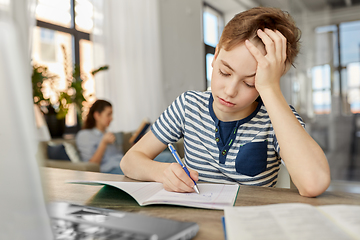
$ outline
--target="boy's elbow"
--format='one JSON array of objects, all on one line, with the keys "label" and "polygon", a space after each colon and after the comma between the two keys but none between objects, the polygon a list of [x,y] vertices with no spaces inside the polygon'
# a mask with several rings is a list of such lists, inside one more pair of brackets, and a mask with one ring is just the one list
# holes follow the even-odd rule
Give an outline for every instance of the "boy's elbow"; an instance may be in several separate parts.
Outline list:
[{"label": "boy's elbow", "polygon": [[329,186],[331,181],[330,176],[330,174],[324,174],[322,177],[318,176],[318,177],[308,181],[301,187],[297,189],[299,189],[299,193],[301,196],[308,197],[316,197],[324,193]]},{"label": "boy's elbow", "polygon": [[127,175],[128,163],[128,157],[126,153],[121,160],[120,163],[120,167],[124,174],[125,175]]}]

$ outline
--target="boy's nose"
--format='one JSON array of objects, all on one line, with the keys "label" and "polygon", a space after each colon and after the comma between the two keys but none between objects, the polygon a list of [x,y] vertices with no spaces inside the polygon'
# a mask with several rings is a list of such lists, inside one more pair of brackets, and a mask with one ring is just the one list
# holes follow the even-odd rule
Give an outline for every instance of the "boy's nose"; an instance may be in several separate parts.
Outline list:
[{"label": "boy's nose", "polygon": [[235,97],[237,94],[238,93],[237,84],[237,83],[233,81],[229,83],[225,86],[225,94],[230,97]]}]

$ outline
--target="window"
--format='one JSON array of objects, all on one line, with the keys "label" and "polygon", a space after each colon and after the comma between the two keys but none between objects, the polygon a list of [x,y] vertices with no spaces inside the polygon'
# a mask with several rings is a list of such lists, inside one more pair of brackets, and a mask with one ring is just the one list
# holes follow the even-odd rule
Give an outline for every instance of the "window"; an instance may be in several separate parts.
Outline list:
[{"label": "window", "polygon": [[71,1],[69,0],[39,0],[38,5],[36,9],[36,17],[38,21],[41,21],[68,28],[72,27],[71,26],[72,21],[71,13],[72,15]]},{"label": "window", "polygon": [[339,24],[340,38],[340,59],[340,63],[342,71],[342,82],[345,101],[349,105],[351,113],[359,113],[360,111],[360,58],[360,21],[355,21],[353,22],[347,22]]},{"label": "window", "polygon": [[[90,0],[38,0],[36,12],[37,25],[34,29],[33,36],[33,43],[32,60],[34,64],[47,66],[49,71],[59,77],[54,85],[47,84],[44,95],[51,98],[52,102],[57,102],[57,97],[54,90],[60,90],[64,89],[68,76],[72,74],[74,64],[80,66],[81,71],[84,75],[85,98],[91,103],[94,99],[94,81],[90,73],[93,68],[92,59],[92,43],[89,38],[93,28],[93,6]],[[77,125],[76,111],[74,106],[70,106],[69,111],[66,117],[66,124],[69,129]],[[86,106],[84,106],[86,114]]]},{"label": "window", "polygon": [[343,114],[360,113],[360,21],[353,22],[346,22],[335,25],[324,26],[316,29],[317,43],[317,49],[316,58],[317,66],[312,68],[313,96],[313,104],[315,113],[320,114],[326,114],[331,112],[331,96],[339,96],[341,103],[341,111]]},{"label": "window", "polygon": [[206,4],[205,3],[203,14],[203,29],[205,48],[205,59],[206,67],[205,65],[206,77],[206,86],[209,91],[211,84],[211,79],[212,69],[211,65],[214,55],[216,46],[218,43],[223,27],[223,18],[222,14],[217,10]]},{"label": "window", "polygon": [[91,61],[93,54],[93,48],[92,42],[84,39],[83,39],[81,40],[80,41],[80,67],[82,70],[84,75],[84,79],[86,80],[84,83],[84,96],[86,100],[88,101],[83,103],[84,107],[83,115],[83,119],[87,114],[88,110],[91,106],[94,101],[95,103],[95,82],[92,74],[90,74],[91,72],[94,68],[93,62]]},{"label": "window", "polygon": [[322,65],[324,66],[319,66],[313,67],[312,72],[312,78],[313,100],[313,105],[315,113],[320,114],[326,114],[330,113],[331,107],[331,101],[330,78],[330,66],[328,65]]},{"label": "window", "polygon": [[[50,82],[44,82],[45,88],[44,97],[50,98],[52,102],[57,101],[57,97],[55,94],[54,89],[63,90],[65,87],[66,82],[66,78],[64,70],[64,65],[68,64],[65,59],[72,56],[72,45],[73,39],[71,34],[66,33],[58,31],[51,30],[46,28],[35,27],[33,34],[33,52],[32,59],[34,64],[45,65],[52,74],[56,74],[59,78],[55,85],[50,85]],[[71,60],[70,64],[73,62]]]},{"label": "window", "polygon": [[350,105],[350,109],[352,113],[360,113],[360,62],[353,62],[355,63],[350,63],[346,66],[347,76],[346,75],[347,82],[346,86],[347,94],[347,100]]}]

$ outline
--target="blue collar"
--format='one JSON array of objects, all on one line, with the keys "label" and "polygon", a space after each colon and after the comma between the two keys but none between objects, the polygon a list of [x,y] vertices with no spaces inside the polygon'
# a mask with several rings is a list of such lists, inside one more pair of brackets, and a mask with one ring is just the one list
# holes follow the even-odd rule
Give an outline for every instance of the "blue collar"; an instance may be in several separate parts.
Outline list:
[{"label": "blue collar", "polygon": [[220,129],[219,125],[220,121],[216,116],[213,110],[213,97],[214,96],[210,95],[209,102],[209,111],[211,116],[215,123],[215,140],[219,149],[219,163],[224,164],[226,160],[227,153],[228,153],[230,148],[234,142],[236,137],[236,136],[239,126],[251,120],[258,112],[261,107],[262,103],[261,98],[259,98],[258,105],[254,112],[245,118],[240,120],[231,122],[229,123],[232,124],[235,122],[235,125],[228,138],[229,139],[223,140],[227,142],[222,142],[220,134]]}]

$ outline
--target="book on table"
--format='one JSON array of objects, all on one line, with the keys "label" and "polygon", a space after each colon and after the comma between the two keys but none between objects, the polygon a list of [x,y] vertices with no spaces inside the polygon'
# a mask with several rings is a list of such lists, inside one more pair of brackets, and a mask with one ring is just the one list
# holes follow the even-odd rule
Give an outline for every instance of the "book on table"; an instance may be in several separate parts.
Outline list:
[{"label": "book on table", "polygon": [[262,240],[273,239],[280,240],[284,239],[297,240],[313,240],[332,239],[337,240],[360,239],[360,205],[335,205],[313,206],[308,204],[298,203],[285,203],[283,204],[273,204],[260,206],[229,207],[224,209],[225,225],[225,232],[228,240],[242,239],[253,240],[261,239]]},{"label": "book on table", "polygon": [[69,183],[92,185],[101,185],[114,187],[125,192],[135,199],[140,206],[143,206],[155,204],[163,204],[176,205],[200,208],[215,209],[223,209],[229,206],[233,206],[235,202],[239,188],[239,184],[222,184],[200,183],[197,184],[201,194],[193,193],[179,193],[166,191],[163,187],[162,183],[154,182],[128,182],[106,181],[70,181]]}]

